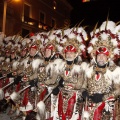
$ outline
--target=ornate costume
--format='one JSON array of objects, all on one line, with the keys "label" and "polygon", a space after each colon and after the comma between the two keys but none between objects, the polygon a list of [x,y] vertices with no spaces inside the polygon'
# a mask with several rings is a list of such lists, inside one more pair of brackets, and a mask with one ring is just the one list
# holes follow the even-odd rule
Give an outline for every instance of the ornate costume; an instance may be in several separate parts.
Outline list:
[{"label": "ornate costume", "polygon": [[[53,119],[60,119],[64,120],[68,119],[75,120],[79,119],[80,115],[80,103],[81,99],[80,94],[81,93],[80,90],[82,90],[82,86],[84,79],[84,71],[87,66],[87,65],[84,61],[82,64],[79,57],[83,55],[82,53],[84,53],[85,56],[86,45],[85,47],[85,38],[88,36],[82,27],[78,28],[80,27],[77,28],[75,28],[69,29],[64,31],[64,34],[62,38],[56,40],[58,41],[57,48],[58,46],[59,50],[62,50],[62,55],[64,56],[64,60],[58,59],[57,59],[52,63],[48,64],[47,69],[47,71],[51,70],[51,79],[48,79],[48,80],[44,82],[50,86],[54,86],[58,83],[59,85],[54,89],[53,90],[51,97],[51,107],[52,111],[51,116],[53,116]],[[73,56],[71,57],[66,57],[68,53],[73,53]],[[53,74],[54,77],[52,77]],[[58,76],[58,80],[57,78]]]},{"label": "ornate costume", "polygon": [[[118,46],[119,40],[117,35],[116,34],[115,29],[116,31],[116,26],[114,22],[110,21],[105,21],[100,27],[100,28],[95,31],[93,29],[92,36],[92,37],[89,44],[88,49],[87,48],[89,54],[90,54],[93,59],[94,64],[89,66],[89,67],[86,71],[85,89],[87,90],[87,92],[85,91],[83,93],[84,98],[87,99],[86,104],[88,104],[87,109],[85,110],[84,108],[84,111],[88,111],[90,114],[83,117],[84,119],[88,117],[89,116],[90,118],[88,119],[93,120],[102,120],[106,119],[110,120],[110,119],[114,120],[115,118],[114,114],[115,110],[115,106],[113,104],[116,98],[114,93],[115,93],[116,76],[117,78],[117,82],[118,84],[120,80],[118,77],[120,74],[118,71],[120,70],[120,68],[114,64],[114,63],[112,60],[114,56],[114,55],[118,54]],[[105,56],[106,56],[107,59],[104,65],[99,65],[97,59],[98,61],[98,55]],[[101,59],[100,63],[102,60],[102,58],[99,59]]]}]

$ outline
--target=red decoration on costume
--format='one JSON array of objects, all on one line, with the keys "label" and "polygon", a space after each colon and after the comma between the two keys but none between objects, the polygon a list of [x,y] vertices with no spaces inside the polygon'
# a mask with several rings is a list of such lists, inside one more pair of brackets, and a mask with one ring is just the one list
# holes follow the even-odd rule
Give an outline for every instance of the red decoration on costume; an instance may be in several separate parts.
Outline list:
[{"label": "red decoration on costume", "polygon": [[27,47],[26,47],[22,49],[22,51],[26,51],[27,49]]},{"label": "red decoration on costume", "polygon": [[34,36],[34,33],[31,32],[29,35],[30,37]]},{"label": "red decoration on costume", "polygon": [[32,49],[30,48],[37,49],[37,46],[35,45],[33,45],[29,48]]},{"label": "red decoration on costume", "polygon": [[50,44],[46,46],[45,49],[45,50],[48,49],[53,50],[54,46],[51,44]]},{"label": "red decoration on costume", "polygon": [[47,92],[47,88],[46,88],[41,92],[40,96],[40,100],[43,100]]},{"label": "red decoration on costume", "polygon": [[63,112],[62,116],[62,120],[66,120],[66,116]]},{"label": "red decoration on costume", "polygon": [[120,43],[119,41],[117,47],[120,48]]},{"label": "red decoration on costume", "polygon": [[103,110],[105,106],[105,102],[103,102],[95,109],[94,113],[93,120],[101,120],[102,114],[102,110]]},{"label": "red decoration on costume", "polygon": [[22,102],[24,106],[26,106],[28,102],[28,95],[29,89],[30,88],[26,89],[24,95],[23,102]]},{"label": "red decoration on costume", "polygon": [[58,114],[60,117],[63,113],[63,100],[61,91],[59,92],[58,103]]},{"label": "red decoration on costume", "polygon": [[65,53],[68,52],[77,52],[77,50],[74,46],[70,45],[66,47],[64,51]]},{"label": "red decoration on costume", "polygon": [[101,74],[99,73],[95,75],[95,80],[98,81],[99,81],[100,77],[101,79]]},{"label": "red decoration on costume", "polygon": [[107,97],[107,101],[111,100],[115,100],[116,99],[112,96],[111,95],[108,99]]},{"label": "red decoration on costume", "polygon": [[4,87],[3,86],[3,82],[0,78],[0,88]]},{"label": "red decoration on costume", "polygon": [[74,108],[74,105],[76,101],[76,93],[74,93],[74,94],[68,101],[68,105],[66,113],[66,116],[70,119],[72,116]]},{"label": "red decoration on costume", "polygon": [[9,78],[7,78],[5,82],[5,84],[6,86],[9,82]]},{"label": "red decoration on costume", "polygon": [[11,54],[14,54],[15,52],[15,50],[11,51]]},{"label": "red decoration on costume", "polygon": [[16,91],[17,93],[20,89],[20,83],[18,83],[18,85],[16,87]]},{"label": "red decoration on costume", "polygon": [[65,76],[68,76],[69,72],[67,69],[65,72]]},{"label": "red decoration on costume", "polygon": [[74,105],[76,101],[76,93],[74,93],[74,95],[68,100],[68,104],[67,109],[65,114],[63,111],[63,104],[64,100],[63,102],[64,99],[62,98],[62,94],[60,90],[58,102],[59,103],[58,106],[58,115],[61,116],[62,116],[62,120],[66,120],[66,118],[67,116],[69,120],[72,116],[74,108]]},{"label": "red decoration on costume", "polygon": [[103,47],[101,47],[96,51],[96,55],[101,54],[105,54],[107,57],[109,54],[109,50],[108,52],[107,48]]},{"label": "red decoration on costume", "polygon": [[9,50],[6,50],[6,53],[9,53]]},{"label": "red decoration on costume", "polygon": [[49,117],[51,118],[45,119],[48,120],[53,120],[53,117]]},{"label": "red decoration on costume", "polygon": [[86,53],[87,52],[82,50],[82,54],[84,58],[87,58]]}]

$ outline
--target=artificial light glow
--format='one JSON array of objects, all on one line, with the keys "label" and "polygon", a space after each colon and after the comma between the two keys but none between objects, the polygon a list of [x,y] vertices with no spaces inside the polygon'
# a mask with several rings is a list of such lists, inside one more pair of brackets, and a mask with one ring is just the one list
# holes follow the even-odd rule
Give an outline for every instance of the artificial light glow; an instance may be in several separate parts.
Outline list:
[{"label": "artificial light glow", "polygon": [[43,29],[46,30],[47,30],[47,26],[44,26]]},{"label": "artificial light glow", "polygon": [[16,2],[22,1],[20,0],[13,0]]},{"label": "artificial light glow", "polygon": [[32,22],[28,22],[29,25],[33,25],[33,23]]},{"label": "artificial light glow", "polygon": [[22,16],[22,22],[24,22],[24,16]]},{"label": "artificial light glow", "polygon": [[88,39],[88,37],[86,37],[85,40],[86,42]]},{"label": "artificial light glow", "polygon": [[90,0],[82,0],[82,2],[90,2]]},{"label": "artificial light glow", "polygon": [[55,5],[54,8],[53,6],[54,10],[56,9]]},{"label": "artificial light glow", "polygon": [[38,28],[42,28],[42,25],[40,24],[39,23]]},{"label": "artificial light glow", "polygon": [[56,10],[56,4],[57,6],[56,0],[53,0],[53,9]]}]

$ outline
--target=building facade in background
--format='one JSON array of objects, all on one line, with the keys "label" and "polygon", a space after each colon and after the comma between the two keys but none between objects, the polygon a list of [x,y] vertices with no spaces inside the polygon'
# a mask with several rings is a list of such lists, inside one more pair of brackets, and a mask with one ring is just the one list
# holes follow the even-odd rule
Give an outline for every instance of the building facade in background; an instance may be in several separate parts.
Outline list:
[{"label": "building facade in background", "polygon": [[[62,28],[69,25],[70,23],[70,13],[72,9],[72,8],[69,3],[65,0],[16,0],[7,0],[7,4],[6,21],[5,34],[8,35],[20,34],[24,37],[31,32],[49,31],[50,30],[54,27],[55,28]],[[3,15],[4,4],[4,0],[3,0],[1,1],[0,2],[0,31],[2,31]]]}]

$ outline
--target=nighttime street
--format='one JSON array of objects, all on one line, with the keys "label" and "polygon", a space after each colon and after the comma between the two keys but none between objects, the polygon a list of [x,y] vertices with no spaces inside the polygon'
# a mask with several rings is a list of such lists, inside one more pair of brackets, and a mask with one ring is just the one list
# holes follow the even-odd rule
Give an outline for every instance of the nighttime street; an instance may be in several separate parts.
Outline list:
[{"label": "nighttime street", "polygon": [[[120,14],[119,16],[120,12],[120,4],[119,0],[73,0],[75,1],[71,0],[66,0],[73,6],[73,10],[71,12],[71,26],[73,26],[78,23],[84,19],[83,25],[88,25],[89,27],[93,26],[95,26],[96,23],[98,22],[99,25],[101,25],[101,23],[107,19],[107,15],[110,21],[111,20],[115,22],[116,22],[120,21]],[[92,29],[90,28],[91,31],[94,28],[92,27]]]},{"label": "nighttime street", "polygon": [[[13,118],[15,118],[16,113],[9,115],[8,113],[10,109],[9,107],[5,112],[1,112],[0,115],[0,120],[14,120]],[[19,118],[15,120],[18,120],[22,120],[22,117]]]}]

